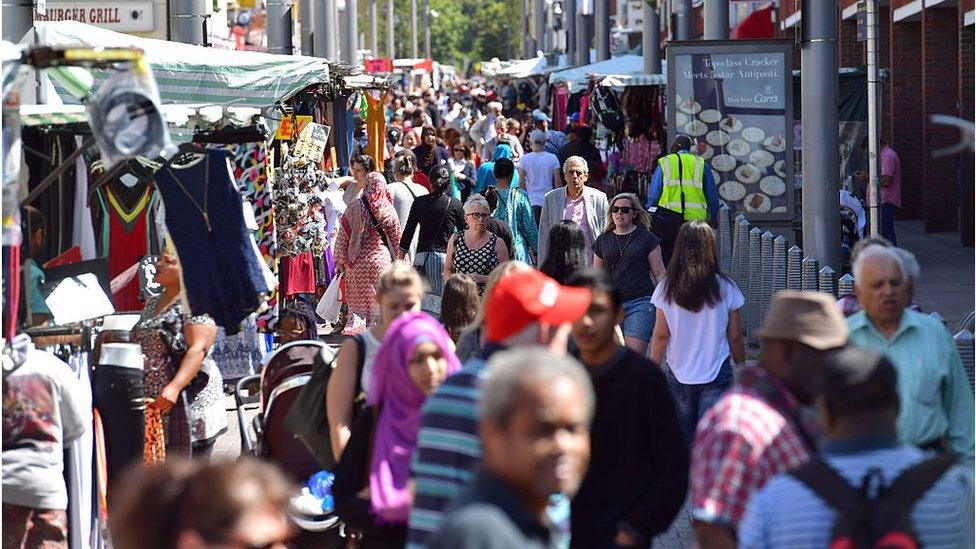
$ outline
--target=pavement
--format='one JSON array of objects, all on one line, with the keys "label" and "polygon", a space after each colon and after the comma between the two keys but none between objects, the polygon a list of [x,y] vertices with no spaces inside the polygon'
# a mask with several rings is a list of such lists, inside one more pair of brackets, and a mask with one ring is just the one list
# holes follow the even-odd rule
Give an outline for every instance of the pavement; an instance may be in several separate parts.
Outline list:
[{"label": "pavement", "polygon": [[[916,299],[925,312],[938,312],[946,321],[951,331],[956,332],[959,324],[968,313],[973,310],[976,299],[976,277],[974,249],[961,246],[958,241],[958,233],[925,233],[921,221],[902,221],[896,223],[896,233],[900,245],[916,255],[922,270],[922,276],[916,288]],[[690,508],[687,500],[670,529],[655,539],[652,545],[653,549],[690,549],[695,547],[691,524]],[[213,455],[215,460],[236,459],[241,453],[240,435],[233,397],[228,396],[227,403],[229,428],[227,433],[218,439]],[[257,411],[253,408],[246,413],[248,423]],[[338,344],[338,338],[325,338],[331,344]]]},{"label": "pavement", "polygon": [[974,263],[976,259],[974,248],[961,246],[958,233],[925,233],[922,221],[898,221],[896,225],[896,234],[899,245],[915,254],[921,267],[921,278],[916,287],[916,299],[923,311],[928,313],[937,312],[945,319],[950,330],[955,333],[964,317],[976,308],[976,289]]}]

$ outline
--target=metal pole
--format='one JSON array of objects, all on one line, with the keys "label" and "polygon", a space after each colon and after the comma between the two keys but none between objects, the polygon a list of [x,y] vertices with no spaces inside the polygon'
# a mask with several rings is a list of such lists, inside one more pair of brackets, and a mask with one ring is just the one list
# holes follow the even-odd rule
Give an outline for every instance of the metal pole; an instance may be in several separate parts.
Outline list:
[{"label": "metal pole", "polygon": [[577,29],[577,63],[581,66],[590,64],[590,49],[592,33],[592,15],[582,14],[578,14]]},{"label": "metal pole", "polygon": [[430,9],[429,0],[423,0],[423,17],[424,39],[424,59],[431,59],[431,49],[430,26]]},{"label": "metal pole", "polygon": [[868,156],[869,180],[868,184],[870,231],[872,237],[880,236],[879,207],[878,132],[878,108],[877,29],[877,0],[867,0],[866,26],[867,36],[867,91],[868,113]]},{"label": "metal pole", "polygon": [[378,0],[369,0],[369,4],[370,34],[369,40],[371,53],[373,57],[379,57],[378,46],[378,5],[377,7]]},{"label": "metal pole", "polygon": [[315,56],[333,60],[337,59],[336,36],[337,36],[336,13],[337,9],[336,0],[321,0],[322,3],[317,6],[314,11],[315,27],[313,38],[314,46],[313,48]]},{"label": "metal pole", "polygon": [[343,49],[343,60],[350,65],[356,66],[358,63],[357,51],[358,53],[358,31],[357,8],[357,0],[346,0],[345,18],[346,34],[345,32],[346,43]]},{"label": "metal pole", "polygon": [[533,16],[534,20],[533,29],[534,46],[531,52],[531,57],[535,58],[540,50],[545,50],[546,46],[545,42],[546,26],[546,5],[545,0],[535,0],[533,7]]},{"label": "metal pole", "polygon": [[[207,17],[205,0],[171,0],[170,9],[170,39],[175,42],[197,45],[205,45],[204,24]],[[269,52],[271,45],[272,14],[279,14],[284,9],[279,5],[268,3],[268,12]],[[291,3],[288,2],[288,15],[291,15]]]},{"label": "metal pole", "polygon": [[643,60],[643,72],[649,74],[661,74],[661,62],[660,39],[660,21],[658,13],[645,1],[642,7],[642,23],[643,27],[642,36]]},{"label": "metal pole", "polygon": [[837,3],[818,0],[807,0],[803,2],[804,34],[801,55],[802,140],[804,161],[802,168],[802,220],[804,253],[819,259],[822,264],[839,268],[839,205],[838,184],[839,172],[837,90]]},{"label": "metal pole", "polygon": [[418,42],[417,13],[417,0],[410,0],[411,35],[411,57],[415,59],[419,57]]},{"label": "metal pole", "polygon": [[33,28],[33,14],[34,12],[32,0],[4,0],[2,6],[2,39],[16,44]]},{"label": "metal pole", "polygon": [[294,4],[292,0],[276,0],[267,2],[267,19],[266,23],[267,33],[267,51],[271,53],[290,55],[294,54],[293,41],[293,16]]},{"label": "metal pole", "polygon": [[302,55],[309,56],[314,55],[313,41],[314,37],[313,24],[313,10],[311,0],[299,0],[299,7],[300,41],[300,50]]},{"label": "metal pole", "polygon": [[395,49],[394,17],[394,5],[393,0],[387,0],[387,54],[389,58],[394,59],[396,58]]},{"label": "metal pole", "polygon": [[596,55],[596,60],[599,61],[610,59],[609,37],[609,0],[594,0],[594,36]]},{"label": "metal pole", "polygon": [[676,25],[674,35],[676,40],[692,40],[693,26],[692,17],[693,15],[692,0],[674,0],[674,12],[676,16]]},{"label": "metal pole", "polygon": [[704,25],[705,39],[710,40],[723,40],[729,38],[729,0],[706,0],[704,7]]},{"label": "metal pole", "polygon": [[565,27],[566,31],[566,53],[569,66],[575,66],[579,63],[577,57],[576,37],[577,31],[577,21],[576,0],[568,0],[563,3]]}]

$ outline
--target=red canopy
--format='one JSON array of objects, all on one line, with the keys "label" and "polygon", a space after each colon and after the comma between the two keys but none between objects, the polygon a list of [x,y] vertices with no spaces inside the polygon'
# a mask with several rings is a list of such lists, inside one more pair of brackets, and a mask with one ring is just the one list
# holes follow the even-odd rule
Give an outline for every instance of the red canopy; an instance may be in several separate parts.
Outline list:
[{"label": "red canopy", "polygon": [[731,36],[734,39],[756,39],[775,38],[775,33],[772,21],[773,6],[769,6],[760,10],[753,12],[739,23],[732,31]]}]

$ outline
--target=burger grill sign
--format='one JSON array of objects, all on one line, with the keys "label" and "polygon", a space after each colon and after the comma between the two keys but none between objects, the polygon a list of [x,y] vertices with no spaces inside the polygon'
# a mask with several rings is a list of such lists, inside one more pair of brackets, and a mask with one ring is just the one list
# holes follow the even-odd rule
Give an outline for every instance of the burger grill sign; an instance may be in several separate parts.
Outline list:
[{"label": "burger grill sign", "polygon": [[37,21],[75,21],[123,32],[151,32],[154,27],[152,2],[48,2],[43,14],[39,12],[36,16]]}]

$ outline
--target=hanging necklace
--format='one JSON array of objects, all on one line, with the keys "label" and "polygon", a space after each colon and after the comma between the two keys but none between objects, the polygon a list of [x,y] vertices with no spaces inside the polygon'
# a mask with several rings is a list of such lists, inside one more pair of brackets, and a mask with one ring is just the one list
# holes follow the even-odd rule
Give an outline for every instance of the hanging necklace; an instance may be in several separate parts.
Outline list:
[{"label": "hanging necklace", "polygon": [[204,186],[203,203],[202,207],[187,189],[179,178],[178,178],[169,165],[166,166],[167,171],[183,192],[202,215],[209,232],[213,232],[209,217],[208,210],[209,171],[209,159],[204,160]]}]

